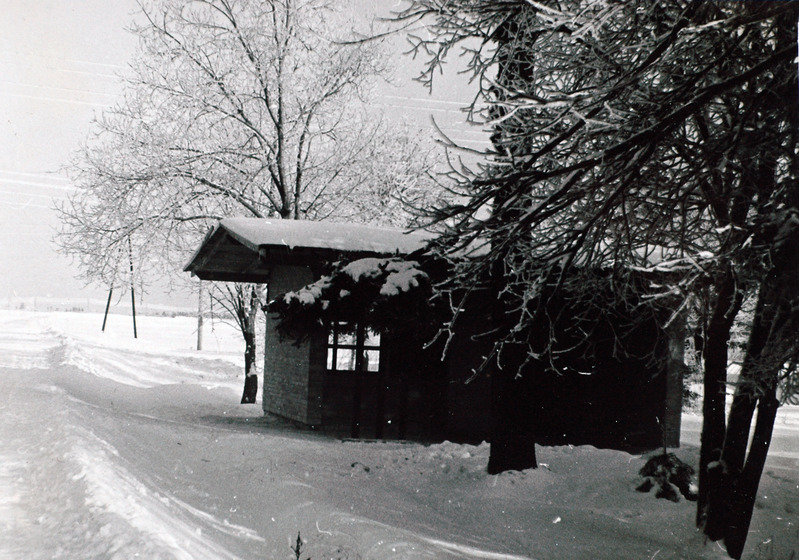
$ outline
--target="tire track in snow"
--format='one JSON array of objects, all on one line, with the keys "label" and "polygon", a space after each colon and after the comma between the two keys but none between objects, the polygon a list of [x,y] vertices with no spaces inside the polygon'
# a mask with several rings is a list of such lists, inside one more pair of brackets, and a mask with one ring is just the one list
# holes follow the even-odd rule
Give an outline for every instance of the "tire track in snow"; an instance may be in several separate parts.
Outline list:
[{"label": "tire track in snow", "polygon": [[69,458],[80,466],[80,473],[74,478],[85,483],[87,496],[86,504],[95,514],[110,515],[124,523],[116,523],[115,531],[138,533],[157,550],[176,560],[241,560],[204,534],[203,526],[232,537],[264,542],[257,533],[248,528],[220,520],[140,481],[115,461],[117,451],[103,440],[90,433],[85,433],[73,447]]},{"label": "tire track in snow", "polygon": [[185,358],[177,359],[169,354],[147,352],[140,349],[129,349],[111,348],[92,342],[64,337],[63,343],[63,355],[60,363],[74,366],[97,377],[110,380],[119,384],[142,388],[151,388],[167,384],[193,383],[212,389],[223,387],[238,391],[240,383],[237,369],[233,367],[234,375],[227,375],[217,372],[213,361],[203,360],[195,360],[189,367],[185,363]]},{"label": "tire track in snow", "polygon": [[4,368],[27,369],[48,369],[50,365],[50,354],[61,345],[61,341],[56,333],[50,329],[38,328],[38,325],[25,324],[17,325],[13,323],[4,322],[0,326],[0,367]]},{"label": "tire track in snow", "polygon": [[[20,434],[18,416],[12,407],[5,404],[0,409],[3,420],[0,424],[0,479],[0,558],[6,559],[17,558],[32,558],[29,542],[40,539],[40,532],[25,507],[27,490],[26,477],[30,469],[30,446]],[[8,402],[14,396],[6,393],[5,398]]]},{"label": "tire track in snow", "polygon": [[[1,496],[3,506],[0,510],[0,558],[26,560],[51,560],[55,558],[110,558],[103,550],[99,550],[96,541],[87,546],[87,535],[96,535],[99,528],[84,510],[85,495],[80,484],[76,484],[71,477],[78,471],[74,464],[64,458],[74,441],[66,414],[59,401],[60,393],[57,387],[44,383],[31,383],[28,370],[9,370],[0,370],[0,394],[4,395],[2,411],[3,420],[0,424],[0,436],[3,467],[0,471]],[[81,537],[74,536],[78,528]]]},{"label": "tire track in snow", "polygon": [[186,383],[198,384],[208,389],[227,388],[238,392],[240,388],[240,370],[238,366],[214,357],[193,356],[189,360],[178,351],[152,352],[147,340],[139,340],[128,349],[107,345],[116,342],[114,338],[105,339],[101,336],[91,338],[72,335],[62,325],[54,327],[52,313],[24,313],[7,312],[0,315],[0,368],[31,369],[50,369],[65,365],[72,365],[96,377],[105,378],[120,384],[141,388],[150,388],[162,385]]},{"label": "tire track in snow", "polygon": [[170,498],[150,489],[118,465],[117,453],[111,446],[75,424],[68,407],[64,407],[65,392],[57,386],[39,382],[31,385],[21,373],[28,370],[4,370],[0,382],[3,421],[0,426],[0,557],[4,560],[125,560],[136,557],[158,560],[239,560],[201,532],[204,527],[240,537],[258,538],[250,530],[236,526],[227,526],[182,503],[173,504]]},{"label": "tire track in snow", "polygon": [[441,540],[421,537],[427,542],[441,548],[442,550],[467,557],[489,560],[531,560],[529,557],[510,554],[487,551],[470,546]]},{"label": "tire track in snow", "polygon": [[[491,551],[472,546],[430,537],[373,520],[341,513],[335,513],[330,516],[330,528],[320,529],[317,521],[317,530],[330,536],[340,538],[345,537],[354,543],[360,541],[373,543],[364,554],[364,558],[378,560],[421,558],[439,559],[446,558],[485,560],[534,560],[527,556]],[[349,533],[344,527],[358,526],[357,532]]]}]

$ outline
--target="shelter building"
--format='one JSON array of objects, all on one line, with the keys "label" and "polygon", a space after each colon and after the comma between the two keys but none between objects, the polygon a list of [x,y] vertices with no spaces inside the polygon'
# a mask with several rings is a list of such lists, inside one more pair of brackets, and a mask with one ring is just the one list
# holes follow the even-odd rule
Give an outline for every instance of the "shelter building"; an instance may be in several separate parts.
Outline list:
[{"label": "shelter building", "polygon": [[[424,348],[418,343],[360,328],[343,329],[337,321],[329,325],[327,334],[315,334],[299,344],[278,337],[275,316],[268,316],[264,355],[263,410],[337,436],[361,438],[472,441],[489,440],[492,426],[490,379],[483,375],[465,383],[491,346],[472,337],[483,325],[491,303],[477,297],[468,308],[443,360],[440,347]],[[599,447],[644,449],[657,447],[665,439],[668,446],[678,446],[682,387],[682,339],[678,333],[660,348],[664,358],[659,366],[603,359],[603,366],[590,372],[571,371],[560,376],[542,375],[541,388],[553,398],[542,398],[531,407],[545,432],[537,443],[593,444]],[[267,283],[269,300],[317,282],[331,262],[369,257],[405,256],[423,248],[432,234],[353,224],[247,218],[222,219],[208,234],[185,269],[204,280]]]}]

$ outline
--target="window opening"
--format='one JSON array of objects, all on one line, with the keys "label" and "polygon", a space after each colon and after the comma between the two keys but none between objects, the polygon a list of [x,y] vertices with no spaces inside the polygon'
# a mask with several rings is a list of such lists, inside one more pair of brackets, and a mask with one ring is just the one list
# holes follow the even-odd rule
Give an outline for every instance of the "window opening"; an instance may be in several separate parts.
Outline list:
[{"label": "window opening", "polygon": [[330,328],[327,347],[327,370],[333,372],[356,371],[358,354],[363,358],[363,372],[378,372],[380,363],[380,347],[381,339],[380,334],[368,328],[363,330],[363,337],[360,341],[357,333],[360,327],[342,322],[333,322]]}]

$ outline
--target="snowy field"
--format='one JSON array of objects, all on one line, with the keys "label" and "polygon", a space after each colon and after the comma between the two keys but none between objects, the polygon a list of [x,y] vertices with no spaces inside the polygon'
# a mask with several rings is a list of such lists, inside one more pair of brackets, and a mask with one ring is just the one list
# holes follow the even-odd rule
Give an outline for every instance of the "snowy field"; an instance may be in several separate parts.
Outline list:
[{"label": "snowy field", "polygon": [[[351,442],[335,440],[263,416],[259,405],[238,405],[242,386],[242,345],[231,326],[206,323],[203,352],[196,352],[196,322],[186,318],[138,317],[139,339],[132,339],[130,317],[112,316],[106,333],[100,333],[101,314],[0,311],[0,559],[292,559],[290,547],[300,532],[305,543],[302,559],[463,558],[501,560],[534,559],[709,559],[726,557],[718,545],[706,543],[693,527],[694,503],[672,503],[634,491],[645,457],[587,447],[538,448],[541,469],[490,476],[485,473],[489,446]],[[782,446],[770,460],[763,478],[745,558],[785,560],[799,557],[799,455],[790,448],[799,438],[799,425],[783,414],[776,430]],[[695,465],[698,449],[689,443],[677,452],[681,458]],[[697,419],[686,417],[686,441],[696,441]]]}]

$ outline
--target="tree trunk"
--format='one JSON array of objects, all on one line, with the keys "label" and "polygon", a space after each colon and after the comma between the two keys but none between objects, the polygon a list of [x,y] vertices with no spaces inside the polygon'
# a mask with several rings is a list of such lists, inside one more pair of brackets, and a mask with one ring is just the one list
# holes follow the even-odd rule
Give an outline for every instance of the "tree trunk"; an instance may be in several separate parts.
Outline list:
[{"label": "tree trunk", "polygon": [[[721,459],[721,484],[711,489],[707,523],[705,533],[714,540],[723,537],[728,553],[732,558],[741,559],[753,511],[758,488],[770,444],[778,403],[776,396],[778,376],[792,352],[799,329],[794,292],[799,278],[799,234],[795,230],[773,256],[774,267],[765,278],[761,285],[746,354],[728,424]],[[758,412],[752,442],[748,442],[755,406]]]},{"label": "tree trunk", "polygon": [[[509,470],[523,470],[537,467],[535,444],[533,385],[535,374],[528,359],[529,347],[527,340],[520,341],[508,339],[493,358],[493,369],[491,373],[492,425],[488,474],[495,474]],[[491,323],[499,332],[513,333],[518,323],[520,302],[506,286],[505,260],[514,258],[507,255],[494,262],[491,270],[490,295],[496,303],[492,310]]]},{"label": "tree trunk", "polygon": [[494,424],[492,434],[488,470],[488,474],[495,474],[509,470],[522,470],[537,467],[535,448],[535,430],[533,398],[534,371],[520,371],[526,360],[527,344],[507,344],[502,352],[501,361],[492,373],[492,404]]},{"label": "tree trunk", "polygon": [[245,376],[244,387],[241,404],[251,404],[256,402],[258,387],[257,371],[255,367],[256,357],[256,341],[254,325],[254,317],[252,317],[250,323],[252,329],[244,333],[245,345]]},{"label": "tree trunk", "polygon": [[746,355],[736,389],[725,431],[723,448],[720,458],[720,467],[717,472],[718,484],[714,486],[708,497],[708,516],[704,531],[710,539],[717,540],[725,536],[729,528],[730,516],[734,514],[733,496],[736,492],[744,466],[753,414],[758,401],[757,387],[759,383],[757,371],[759,362],[767,341],[768,329],[764,322],[771,322],[763,315],[768,306],[764,302],[769,298],[763,285],[755,313],[754,321],[748,342]]},{"label": "tree trunk", "polygon": [[531,468],[537,468],[537,462],[535,448],[535,434],[528,419],[524,417],[524,411],[529,411],[530,403],[520,396],[525,392],[516,390],[519,381],[502,380],[504,387],[495,402],[495,411],[499,407],[506,407],[495,415],[495,422],[490,449],[490,455],[487,469],[489,474],[496,474],[510,470],[523,470]]},{"label": "tree trunk", "polygon": [[[529,337],[517,331],[525,303],[509,286],[529,255],[523,247],[532,239],[532,229],[523,235],[512,247],[507,246],[504,229],[500,227],[491,234],[492,253],[495,259],[490,268],[490,296],[495,303],[492,310],[492,327],[508,338],[494,359],[491,375],[492,415],[493,422],[488,472],[494,474],[508,470],[521,470],[538,467],[535,449],[536,432],[535,427],[534,385],[536,372],[528,365]],[[514,158],[529,153],[530,147],[525,140],[520,143],[518,135],[522,121],[509,115],[507,106],[501,102],[505,91],[523,91],[533,86],[533,61],[532,50],[537,34],[521,38],[518,21],[510,16],[492,33],[492,40],[496,42],[497,81],[500,87],[491,89],[498,97],[491,107],[491,118],[496,121],[491,140],[503,165],[515,166]],[[505,184],[502,189],[496,191],[493,201],[492,216],[500,225],[514,226],[531,206],[531,201],[514,200],[514,185]]]},{"label": "tree trunk", "polygon": [[244,389],[241,401],[242,404],[251,404],[256,402],[258,387],[257,369],[255,366],[257,353],[256,340],[256,328],[258,307],[260,300],[257,286],[252,284],[249,296],[249,307],[241,306],[243,314],[240,321],[245,342],[245,380]]},{"label": "tree trunk", "polygon": [[731,328],[742,303],[742,292],[737,289],[735,277],[731,269],[728,269],[721,280],[704,347],[705,369],[703,411],[703,421],[701,439],[699,473],[699,486],[696,522],[697,526],[705,528],[705,532],[712,538],[722,538],[713,527],[710,534],[706,525],[708,517],[709,498],[721,482],[721,473],[719,468],[708,468],[720,460],[725,436],[725,410],[727,351]]},{"label": "tree trunk", "polygon": [[732,488],[728,508],[727,522],[724,533],[724,543],[730,556],[735,559],[739,560],[742,556],[754,508],[757,492],[770,445],[778,404],[776,393],[773,389],[759,399],[757,419],[754,433],[745,467]]}]

